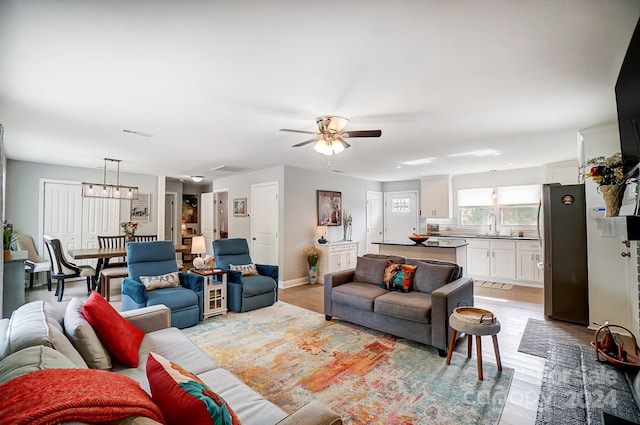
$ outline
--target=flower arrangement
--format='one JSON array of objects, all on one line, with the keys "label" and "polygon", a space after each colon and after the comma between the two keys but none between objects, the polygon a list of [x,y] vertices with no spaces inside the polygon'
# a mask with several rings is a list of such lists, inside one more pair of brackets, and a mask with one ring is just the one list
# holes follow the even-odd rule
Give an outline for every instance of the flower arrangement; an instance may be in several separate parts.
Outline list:
[{"label": "flower arrangement", "polygon": [[11,245],[13,241],[15,236],[13,228],[13,224],[9,223],[5,220],[4,222],[3,220],[3,248],[6,252],[7,251],[11,250]]},{"label": "flower arrangement", "polygon": [[125,221],[127,222],[120,222],[120,226],[128,240],[133,239],[133,237],[138,226],[138,222]]},{"label": "flower arrangement", "polygon": [[314,247],[307,247],[309,248],[305,248],[302,252],[303,254],[306,258],[310,268],[316,266],[319,259],[321,255],[321,251],[318,248]]},{"label": "flower arrangement", "polygon": [[590,171],[584,175],[591,179],[600,186],[607,185],[622,185],[626,183],[626,179],[623,170],[623,166],[621,153],[616,153],[609,157],[601,156],[590,159],[586,161],[585,166],[591,166]]}]

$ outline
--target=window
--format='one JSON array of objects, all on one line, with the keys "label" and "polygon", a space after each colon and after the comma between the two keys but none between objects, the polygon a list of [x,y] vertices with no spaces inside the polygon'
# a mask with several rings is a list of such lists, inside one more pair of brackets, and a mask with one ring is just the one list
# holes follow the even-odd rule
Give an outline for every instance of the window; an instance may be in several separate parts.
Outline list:
[{"label": "window", "polygon": [[410,212],[411,202],[410,203],[410,198],[407,198],[403,199],[393,199],[392,202],[392,212],[395,213],[406,212]]},{"label": "window", "polygon": [[460,226],[480,226],[489,224],[491,214],[495,214],[499,219],[499,225],[506,226],[533,226],[537,224],[538,205],[540,198],[540,185],[520,185],[516,186],[504,186],[495,188],[491,187],[458,190],[458,214]]}]

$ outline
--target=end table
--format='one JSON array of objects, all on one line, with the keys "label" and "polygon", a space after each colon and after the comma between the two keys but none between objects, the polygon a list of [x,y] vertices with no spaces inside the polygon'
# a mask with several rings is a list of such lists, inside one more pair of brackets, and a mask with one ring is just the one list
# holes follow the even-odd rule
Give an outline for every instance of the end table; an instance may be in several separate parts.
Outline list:
[{"label": "end table", "polygon": [[[227,272],[220,269],[192,269],[188,272],[200,275],[204,277],[204,318],[217,315],[225,315],[227,312]],[[216,276],[221,276],[219,281]]]}]

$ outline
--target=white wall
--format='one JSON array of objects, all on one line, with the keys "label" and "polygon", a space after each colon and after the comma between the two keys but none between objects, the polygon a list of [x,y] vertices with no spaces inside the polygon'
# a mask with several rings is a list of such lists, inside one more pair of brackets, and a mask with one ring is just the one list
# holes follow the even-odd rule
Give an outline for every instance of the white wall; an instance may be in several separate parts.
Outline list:
[{"label": "white wall", "polygon": [[[622,243],[623,238],[618,236],[602,236],[597,227],[596,220],[587,216],[588,267],[589,279],[589,319],[591,324],[601,324],[606,321],[632,329],[637,332],[637,321],[632,318],[632,302],[637,302],[637,277],[629,275],[628,270],[632,269],[631,264],[635,264],[635,250],[631,250],[632,257],[622,257],[620,252],[627,251]],[[617,124],[579,131],[584,138],[584,150],[586,160],[602,155],[607,156],[620,151],[620,144]],[[598,192],[596,184],[590,179],[586,179],[585,185],[587,212],[592,208],[605,206],[601,196]]]},{"label": "white wall", "polygon": [[[6,219],[14,224],[14,228],[19,232],[31,235],[39,248],[40,247],[39,222],[38,214],[40,202],[40,179],[66,180],[76,182],[86,181],[99,183],[103,181],[103,169],[70,167],[14,160],[7,160],[6,192]],[[150,204],[151,214],[149,223],[140,223],[137,233],[146,234],[156,234],[158,226],[157,201],[157,178],[153,176],[120,172],[120,180],[122,184],[139,187],[139,193],[150,193]],[[130,201],[121,201],[121,212],[120,221],[129,220]],[[108,172],[107,181],[111,182],[115,181],[115,177]]]}]

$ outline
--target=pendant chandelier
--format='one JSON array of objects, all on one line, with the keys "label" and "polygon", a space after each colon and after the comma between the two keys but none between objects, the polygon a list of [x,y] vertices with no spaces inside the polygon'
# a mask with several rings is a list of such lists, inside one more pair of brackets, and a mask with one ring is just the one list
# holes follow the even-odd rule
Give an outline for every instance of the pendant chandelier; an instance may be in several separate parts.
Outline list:
[{"label": "pendant chandelier", "polygon": [[[138,186],[125,186],[119,184],[119,171],[121,159],[104,158],[105,163],[104,168],[103,183],[92,183],[82,182],[82,196],[89,198],[123,199],[128,200],[138,200]],[[106,180],[107,166],[107,161],[113,162],[117,162],[117,175],[116,184],[107,184]]]}]

